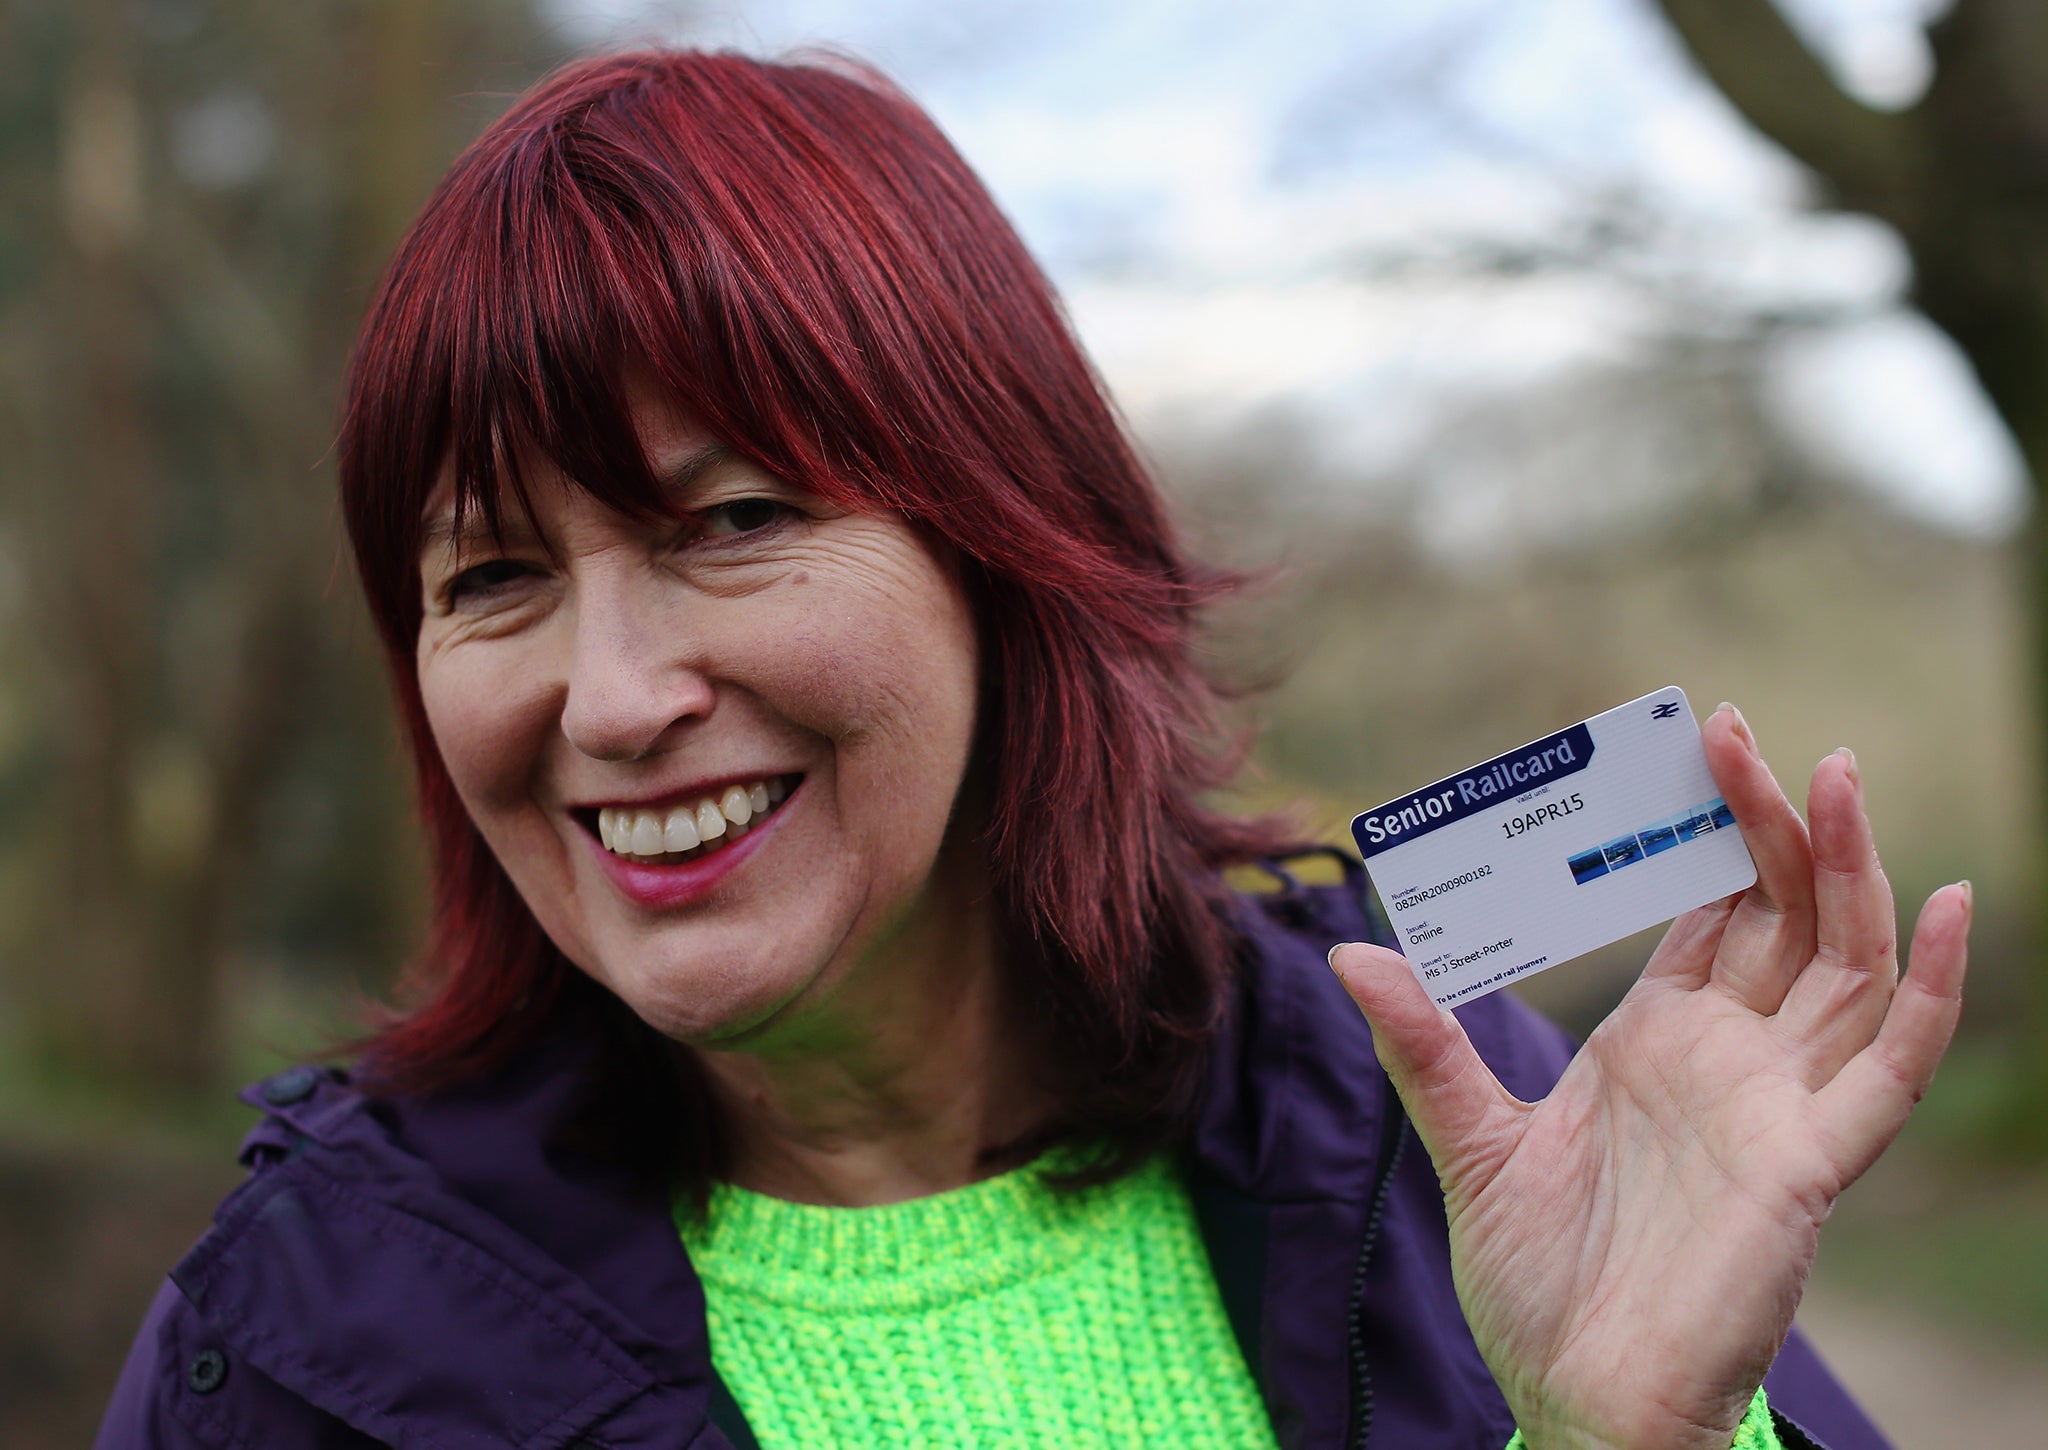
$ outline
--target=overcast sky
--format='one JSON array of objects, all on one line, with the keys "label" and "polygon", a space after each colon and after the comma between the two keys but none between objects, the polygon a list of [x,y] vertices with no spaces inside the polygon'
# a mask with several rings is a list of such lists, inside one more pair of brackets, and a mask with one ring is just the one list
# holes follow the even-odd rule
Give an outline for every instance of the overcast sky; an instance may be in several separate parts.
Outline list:
[{"label": "overcast sky", "polygon": [[[2017,456],[1948,341],[1900,304],[1908,263],[1889,232],[1863,219],[1810,212],[1800,170],[1745,129],[1638,0],[1377,0],[1346,15],[1318,0],[703,0],[678,24],[676,5],[635,0],[551,0],[570,30],[587,42],[677,38],[768,53],[824,43],[877,62],[929,107],[992,187],[1065,293],[1083,335],[1140,432],[1199,415],[1216,427],[1284,405],[1362,476],[1396,470],[1458,410],[1580,367],[1626,368],[1631,349],[1700,317],[1798,316],[1771,353],[1772,400],[1786,432],[1825,464],[1855,476],[1906,510],[1964,532],[1999,532],[2017,521],[2024,498]],[[1925,0],[1786,0],[1787,8],[1850,89],[1880,104],[1909,102],[1926,79]],[[1462,275],[1474,253],[1508,256],[1535,275],[1513,289]],[[1614,249],[1595,266],[1573,265],[1587,247]],[[1389,281],[1387,258],[1422,259]]]}]

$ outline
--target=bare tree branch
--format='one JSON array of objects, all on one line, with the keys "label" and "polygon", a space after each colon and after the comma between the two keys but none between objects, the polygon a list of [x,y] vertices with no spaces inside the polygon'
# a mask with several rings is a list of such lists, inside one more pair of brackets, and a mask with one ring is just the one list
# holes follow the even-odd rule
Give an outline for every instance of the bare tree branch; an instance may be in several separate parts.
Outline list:
[{"label": "bare tree branch", "polygon": [[1847,95],[1770,0],[1655,0],[1710,81],[1755,128],[1820,175],[1848,205],[1892,219],[1922,182],[1926,146],[1916,114],[1877,112]]}]

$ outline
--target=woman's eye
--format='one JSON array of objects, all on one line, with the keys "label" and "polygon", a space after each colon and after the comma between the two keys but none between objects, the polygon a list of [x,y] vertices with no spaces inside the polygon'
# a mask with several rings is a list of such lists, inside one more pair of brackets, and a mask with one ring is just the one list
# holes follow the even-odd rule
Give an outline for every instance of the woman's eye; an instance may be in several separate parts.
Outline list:
[{"label": "woman's eye", "polygon": [[499,559],[485,562],[462,570],[448,583],[446,594],[451,601],[490,594],[503,588],[531,571],[528,565],[517,560]]},{"label": "woman's eye", "polygon": [[706,536],[725,537],[761,532],[782,521],[790,511],[789,505],[766,498],[744,498],[707,508],[700,516],[703,521],[702,533]]}]

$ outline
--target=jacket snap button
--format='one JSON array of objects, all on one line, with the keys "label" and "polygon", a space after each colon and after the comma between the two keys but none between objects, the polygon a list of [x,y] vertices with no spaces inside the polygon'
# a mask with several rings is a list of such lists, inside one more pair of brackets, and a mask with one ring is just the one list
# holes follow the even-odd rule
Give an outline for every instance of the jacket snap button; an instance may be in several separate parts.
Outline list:
[{"label": "jacket snap button", "polygon": [[217,1350],[208,1349],[200,1352],[193,1358],[187,1372],[187,1384],[195,1393],[206,1394],[218,1389],[226,1377],[227,1363],[224,1356]]},{"label": "jacket snap button", "polygon": [[277,1074],[265,1082],[260,1093],[266,1102],[274,1106],[286,1106],[297,1103],[311,1096],[318,1084],[319,1074],[316,1068],[301,1065]]}]

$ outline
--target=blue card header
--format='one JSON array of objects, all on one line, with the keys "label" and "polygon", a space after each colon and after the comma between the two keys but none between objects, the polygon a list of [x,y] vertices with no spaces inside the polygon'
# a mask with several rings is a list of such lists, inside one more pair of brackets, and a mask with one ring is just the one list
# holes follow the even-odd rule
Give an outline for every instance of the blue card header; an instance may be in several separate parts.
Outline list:
[{"label": "blue card header", "polygon": [[1514,798],[1538,786],[1583,771],[1592,760],[1595,747],[1587,723],[1581,722],[1355,817],[1352,830],[1362,857],[1368,858],[1475,813]]}]

